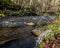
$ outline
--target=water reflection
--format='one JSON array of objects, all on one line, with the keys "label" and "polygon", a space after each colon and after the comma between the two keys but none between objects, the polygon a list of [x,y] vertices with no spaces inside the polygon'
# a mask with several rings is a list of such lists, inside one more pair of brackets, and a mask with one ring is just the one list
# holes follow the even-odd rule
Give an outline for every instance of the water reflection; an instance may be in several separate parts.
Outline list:
[{"label": "water reflection", "polygon": [[0,48],[34,48],[34,47],[36,43],[34,37],[33,39],[33,35],[32,37],[23,38],[19,38],[8,42],[0,46]]}]

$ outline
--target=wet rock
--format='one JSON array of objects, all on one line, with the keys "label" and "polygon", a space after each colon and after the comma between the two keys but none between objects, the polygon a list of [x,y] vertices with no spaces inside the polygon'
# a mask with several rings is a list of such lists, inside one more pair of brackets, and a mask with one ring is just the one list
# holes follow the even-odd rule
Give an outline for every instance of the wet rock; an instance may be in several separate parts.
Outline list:
[{"label": "wet rock", "polygon": [[33,30],[32,29],[32,34],[38,37],[45,29],[43,28],[37,28]]}]

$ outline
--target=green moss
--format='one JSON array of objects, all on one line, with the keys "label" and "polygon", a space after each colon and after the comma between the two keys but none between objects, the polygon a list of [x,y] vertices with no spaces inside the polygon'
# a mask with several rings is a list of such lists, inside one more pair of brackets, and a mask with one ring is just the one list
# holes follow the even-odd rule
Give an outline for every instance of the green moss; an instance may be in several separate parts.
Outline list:
[{"label": "green moss", "polygon": [[43,43],[45,42],[41,42],[38,47],[39,48],[43,48]]},{"label": "green moss", "polygon": [[[50,25],[47,25],[46,28],[53,31],[59,30],[57,29],[59,28],[57,24],[53,25],[54,24]],[[52,26],[53,26],[53,27],[52,28]]]},{"label": "green moss", "polygon": [[53,32],[56,34],[60,34],[60,30],[57,30]]}]

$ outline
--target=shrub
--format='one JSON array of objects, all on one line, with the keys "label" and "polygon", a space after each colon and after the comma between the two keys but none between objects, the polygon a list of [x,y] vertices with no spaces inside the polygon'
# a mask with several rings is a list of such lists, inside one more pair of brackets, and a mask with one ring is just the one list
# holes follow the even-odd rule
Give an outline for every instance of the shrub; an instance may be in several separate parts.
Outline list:
[{"label": "shrub", "polygon": [[6,16],[2,13],[0,13],[0,17],[4,17]]}]

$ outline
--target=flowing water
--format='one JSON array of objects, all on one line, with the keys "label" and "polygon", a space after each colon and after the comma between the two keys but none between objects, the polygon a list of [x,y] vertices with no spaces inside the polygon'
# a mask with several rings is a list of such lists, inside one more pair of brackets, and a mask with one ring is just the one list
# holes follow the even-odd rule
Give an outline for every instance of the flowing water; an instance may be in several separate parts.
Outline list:
[{"label": "flowing water", "polygon": [[[36,28],[36,26],[26,26],[25,24],[23,24],[23,22],[34,22],[34,23],[38,23],[38,22],[46,22],[46,23],[49,23],[49,21],[50,21],[55,18],[54,17],[51,18],[51,16],[45,16],[45,18],[44,19],[41,16],[36,16],[34,17],[32,16],[32,17],[29,17],[27,16],[27,17],[9,17],[10,18],[0,19],[0,25],[2,22],[6,22],[7,21],[9,22],[9,21],[12,21],[16,23],[18,23],[19,22],[20,24],[16,24],[21,27],[15,28],[11,31],[14,32],[14,29],[15,29],[15,32],[19,32],[20,33],[18,37],[16,37],[16,39],[13,39],[5,43],[3,45],[0,45],[0,48],[33,48],[36,47],[37,39],[40,41],[40,39],[41,37],[39,36],[39,37],[34,36],[31,32],[34,29]],[[5,26],[6,24],[3,24]],[[7,24],[7,26],[10,26]],[[5,27],[2,27],[5,28]],[[48,20],[48,19],[50,19]],[[1,25],[0,26],[1,27]],[[0,29],[2,29],[0,28]],[[12,35],[10,34],[10,35]],[[41,18],[42,18],[42,19]],[[41,19],[41,20],[40,20]],[[22,23],[21,23],[22,22]],[[41,35],[42,35],[42,34]]]}]

